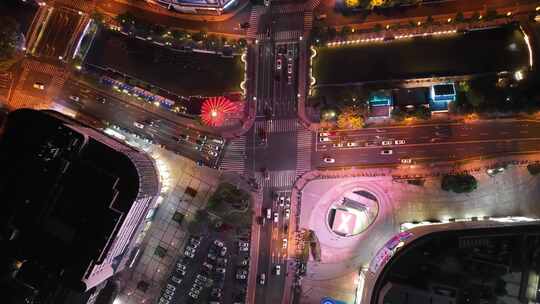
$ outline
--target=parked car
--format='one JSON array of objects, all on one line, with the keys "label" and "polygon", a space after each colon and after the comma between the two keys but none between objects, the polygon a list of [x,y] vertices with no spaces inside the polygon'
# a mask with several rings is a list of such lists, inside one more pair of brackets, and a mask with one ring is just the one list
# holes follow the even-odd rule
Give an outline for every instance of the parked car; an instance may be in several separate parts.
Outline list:
[{"label": "parked car", "polygon": [[383,155],[389,155],[393,154],[393,150],[391,149],[385,149],[381,150],[380,154]]},{"label": "parked car", "polygon": [[194,252],[193,252],[186,250],[185,249],[184,254],[185,256],[193,259],[194,257]]},{"label": "parked car", "polygon": [[284,249],[286,249],[288,245],[288,240],[287,238],[283,238],[282,243],[283,250]]},{"label": "parked car", "polygon": [[261,285],[265,285],[265,281],[266,277],[265,273],[261,273],[259,277],[259,284]]},{"label": "parked car", "polygon": [[171,275],[171,280],[176,283],[179,284],[181,284],[182,280],[182,278],[177,277],[173,275],[172,277]]},{"label": "parked car", "polygon": [[290,209],[285,209],[285,211],[284,209],[285,219],[289,219],[290,215]]},{"label": "parked car", "polygon": [[395,140],[394,144],[395,143],[397,145],[405,144],[407,142],[404,140]]},{"label": "parked car", "polygon": [[193,298],[196,299],[198,299],[199,295],[193,292],[189,292],[188,295]]},{"label": "parked car", "polygon": [[44,90],[45,89],[45,85],[43,83],[39,82],[35,82],[33,85],[33,88],[41,90]]},{"label": "parked car", "polygon": [[276,64],[276,68],[278,71],[281,70],[282,66],[282,62],[281,58],[278,58]]},{"label": "parked car", "polygon": [[401,161],[400,162],[403,164],[412,164],[412,159],[410,158],[403,158],[399,160]]},{"label": "parked car", "polygon": [[330,157],[326,157],[322,159],[324,160],[323,161],[326,163],[335,163],[335,159]]},{"label": "parked car", "polygon": [[275,271],[275,275],[278,275],[279,276],[281,272],[281,267],[280,265],[276,265],[274,271]]},{"label": "parked car", "polygon": [[274,212],[274,218],[273,216],[274,220],[274,223],[278,223],[279,221],[279,214],[276,212]]},{"label": "parked car", "polygon": [[380,143],[384,146],[388,145],[392,145],[393,142],[390,140],[385,140],[387,141],[383,141]]},{"label": "parked car", "polygon": [[220,240],[216,239],[213,244],[218,247],[223,247],[224,245],[224,243]]}]

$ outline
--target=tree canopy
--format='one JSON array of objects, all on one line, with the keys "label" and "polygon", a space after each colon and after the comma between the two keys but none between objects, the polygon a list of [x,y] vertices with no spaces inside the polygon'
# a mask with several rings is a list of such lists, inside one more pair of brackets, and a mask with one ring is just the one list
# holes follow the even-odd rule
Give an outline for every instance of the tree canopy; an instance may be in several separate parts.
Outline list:
[{"label": "tree canopy", "polygon": [[0,60],[6,60],[10,59],[14,56],[17,44],[18,38],[18,34],[19,26],[16,20],[11,17],[7,17],[3,16],[5,17],[0,18]]},{"label": "tree canopy", "polygon": [[338,116],[337,122],[339,129],[359,129],[363,127],[364,121],[360,111],[357,107],[350,106],[343,109]]},{"label": "tree canopy", "polygon": [[456,193],[467,193],[471,192],[477,188],[477,180],[472,175],[466,174],[457,174],[453,175],[449,174],[443,176],[441,183],[441,188],[446,191],[452,191]]}]

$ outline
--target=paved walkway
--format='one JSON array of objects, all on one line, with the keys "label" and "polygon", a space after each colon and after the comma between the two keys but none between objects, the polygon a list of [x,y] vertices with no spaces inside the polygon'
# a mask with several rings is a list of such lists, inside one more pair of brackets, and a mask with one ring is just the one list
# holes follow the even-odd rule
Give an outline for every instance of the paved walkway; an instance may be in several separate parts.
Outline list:
[{"label": "paved walkway", "polygon": [[[540,160],[537,155],[525,155],[525,156],[473,161],[461,166],[444,164],[436,168],[389,168],[357,169],[324,172],[312,171],[305,174],[296,182],[292,197],[293,212],[299,211],[299,198],[301,202],[300,217],[293,217],[295,224],[291,223],[291,229],[310,229],[315,230],[321,244],[322,262],[309,261],[306,277],[302,280],[303,292],[301,303],[314,303],[324,296],[332,296],[351,304],[354,297],[354,290],[345,288],[343,282],[351,281],[362,266],[368,264],[378,249],[394,234],[399,231],[400,223],[416,220],[421,221],[431,219],[466,218],[477,216],[540,215],[540,207],[535,204],[535,199],[540,193],[540,180],[527,172],[526,164]],[[379,198],[380,212],[375,222],[366,232],[354,237],[342,238],[330,233],[325,221],[329,203],[338,195],[352,187],[362,187],[372,192]],[[467,172],[477,177],[479,188],[470,194],[455,194],[440,190],[440,175],[449,172]],[[423,187],[410,185],[401,180],[411,176],[423,176],[426,180]],[[491,177],[484,170],[506,163],[507,171]],[[287,278],[291,283],[294,278]]]}]

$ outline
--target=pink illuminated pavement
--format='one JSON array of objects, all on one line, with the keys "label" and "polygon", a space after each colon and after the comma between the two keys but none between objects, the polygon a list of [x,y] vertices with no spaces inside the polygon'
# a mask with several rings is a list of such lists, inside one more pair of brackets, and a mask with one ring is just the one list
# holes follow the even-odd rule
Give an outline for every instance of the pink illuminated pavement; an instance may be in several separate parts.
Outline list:
[{"label": "pink illuminated pavement", "polygon": [[[310,260],[307,266],[307,275],[301,280],[302,290],[301,303],[317,303],[324,297],[329,296],[348,303],[354,303],[357,273],[362,266],[367,266],[378,250],[394,235],[399,232],[400,223],[433,219],[466,218],[488,216],[519,216],[540,217],[540,206],[534,203],[536,198],[540,195],[540,179],[529,174],[525,164],[511,165],[501,174],[491,177],[485,173],[486,161],[470,162],[466,170],[470,170],[478,181],[478,189],[468,194],[454,194],[440,190],[440,177],[427,177],[424,186],[417,186],[398,181],[392,179],[392,175],[403,173],[403,169],[367,169],[363,171],[377,176],[367,176],[347,177],[346,171],[331,178],[314,178],[303,186],[296,186],[301,190],[301,204],[298,229],[309,229],[314,230],[320,242],[321,250],[321,262]],[[379,202],[379,212],[377,217],[367,229],[356,236],[342,237],[332,232],[327,222],[327,211],[336,199],[353,188],[362,188],[375,195]],[[522,157],[515,156],[513,160],[521,159],[538,160],[536,156]],[[283,303],[290,303],[290,292],[285,292]],[[294,275],[288,273],[287,286],[291,286]],[[297,197],[293,196],[293,209],[294,211]],[[317,175],[330,174],[319,171]]]}]

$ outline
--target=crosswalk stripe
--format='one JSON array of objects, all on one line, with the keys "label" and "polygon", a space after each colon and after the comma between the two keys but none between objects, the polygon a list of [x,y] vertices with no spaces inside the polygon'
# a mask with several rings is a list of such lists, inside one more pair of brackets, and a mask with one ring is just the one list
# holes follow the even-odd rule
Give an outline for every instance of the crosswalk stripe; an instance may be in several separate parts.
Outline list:
[{"label": "crosswalk stripe", "polygon": [[282,170],[280,171],[269,171],[269,177],[270,178],[266,179],[260,175],[257,177],[259,184],[266,188],[268,187],[273,188],[287,188],[292,187],[297,178],[295,170]]},{"label": "crosswalk stripe", "polygon": [[260,18],[259,18],[265,11],[266,10],[264,6],[254,6],[251,11],[250,16],[249,22],[250,26],[247,32],[248,39],[249,38],[254,38],[257,36],[258,24],[258,20],[260,20]]},{"label": "crosswalk stripe", "polygon": [[298,177],[311,169],[311,155],[313,140],[313,133],[303,127],[299,127],[297,135],[297,158],[296,173]]},{"label": "crosswalk stripe", "polygon": [[257,132],[261,128],[267,133],[279,133],[292,132],[296,131],[298,126],[297,119],[285,119],[283,120],[278,120],[260,121],[256,121],[254,126]]},{"label": "crosswalk stripe", "polygon": [[232,171],[241,174],[245,174],[245,162],[246,156],[245,152],[246,144],[246,139],[245,135],[230,141],[225,148],[224,155],[220,163],[219,168],[225,171]]}]

